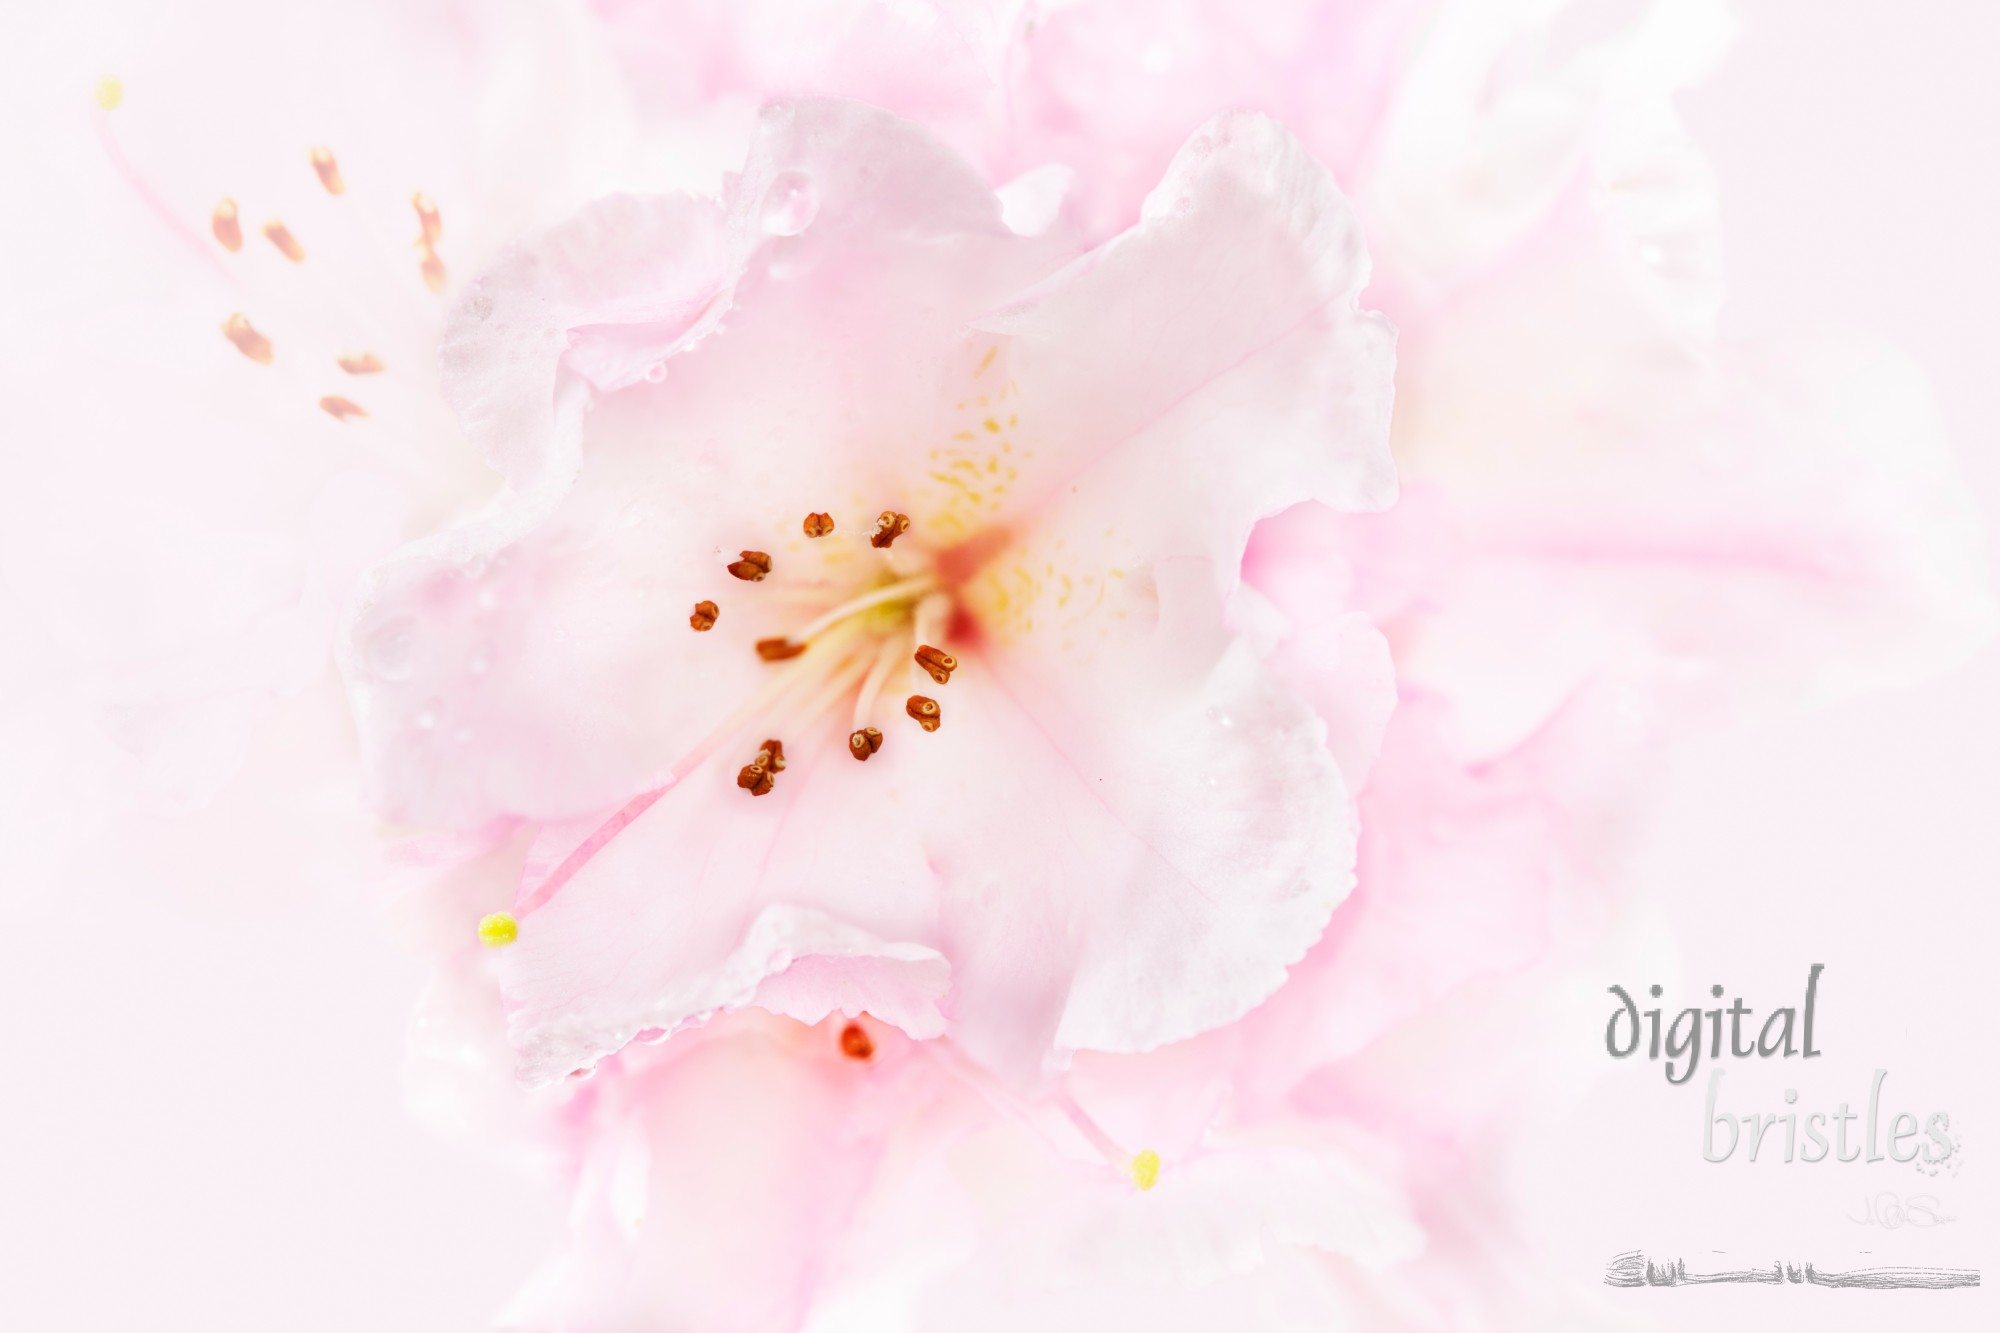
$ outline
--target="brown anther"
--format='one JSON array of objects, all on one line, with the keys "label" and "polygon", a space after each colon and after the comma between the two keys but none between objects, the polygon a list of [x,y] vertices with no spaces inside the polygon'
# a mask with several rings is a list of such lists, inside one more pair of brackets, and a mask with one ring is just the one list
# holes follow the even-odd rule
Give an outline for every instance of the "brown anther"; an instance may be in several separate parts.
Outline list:
[{"label": "brown anther", "polygon": [[877,728],[869,727],[852,732],[849,739],[851,756],[858,761],[864,762],[881,749],[882,734]]},{"label": "brown anther", "polygon": [[940,685],[948,683],[958,664],[955,657],[929,645],[921,645],[915,653],[913,658]]},{"label": "brown anther", "polygon": [[335,395],[323,396],[319,401],[319,407],[337,420],[343,422],[353,417],[366,417],[367,413],[362,407],[347,398]]},{"label": "brown anther", "polygon": [[834,531],[834,521],[829,514],[821,512],[807,514],[803,524],[803,531],[808,538],[820,538]]},{"label": "brown anther", "polygon": [[259,364],[269,365],[273,358],[273,349],[269,339],[255,329],[242,313],[232,313],[221,327],[222,331],[243,355]]},{"label": "brown anther", "polygon": [[906,702],[906,713],[920,725],[925,732],[935,732],[941,724],[941,711],[936,701],[924,696],[912,695]]},{"label": "brown anther", "polygon": [[766,739],[752,761],[738,772],[737,785],[755,796],[767,794],[773,789],[775,774],[786,767],[782,743],[775,739]]},{"label": "brown anther", "polygon": [[738,579],[754,582],[763,580],[771,571],[772,563],[769,555],[760,551],[745,550],[740,552],[740,559],[725,566],[729,572]]},{"label": "brown anther", "polygon": [[225,197],[216,206],[212,214],[211,227],[214,237],[223,247],[231,252],[240,252],[243,240],[237,206],[233,198]]},{"label": "brown anther", "polygon": [[302,262],[306,255],[301,245],[281,221],[273,220],[263,224],[262,233],[287,259],[295,263]]},{"label": "brown anther", "polygon": [[760,658],[766,661],[780,661],[796,657],[804,653],[809,646],[805,643],[795,643],[783,636],[757,640],[755,647],[756,651]]},{"label": "brown anther", "polygon": [[871,545],[876,548],[883,549],[890,547],[897,538],[907,531],[911,522],[907,515],[891,511],[884,511],[878,518],[870,538]]},{"label": "brown anther", "polygon": [[420,244],[433,249],[442,237],[441,218],[436,204],[424,192],[416,192],[412,198],[412,205],[419,219],[421,230]]},{"label": "brown anther", "polygon": [[874,1043],[866,1031],[857,1022],[849,1022],[840,1033],[839,1042],[841,1052],[845,1057],[859,1061],[866,1061],[871,1059],[874,1053]]},{"label": "brown anther", "polygon": [[447,277],[444,264],[430,244],[419,242],[420,272],[428,289],[434,293],[442,292],[446,285]]},{"label": "brown anther", "polygon": [[363,375],[379,373],[385,368],[382,362],[370,352],[356,355],[343,355],[337,358],[338,367],[349,375]]},{"label": "brown anther", "polygon": [[329,149],[320,146],[310,149],[310,161],[322,185],[329,194],[338,196],[344,192],[344,184],[336,160]]},{"label": "brown anther", "polygon": [[719,616],[719,607],[713,601],[701,600],[696,603],[689,619],[691,627],[698,632],[705,632],[713,628]]}]

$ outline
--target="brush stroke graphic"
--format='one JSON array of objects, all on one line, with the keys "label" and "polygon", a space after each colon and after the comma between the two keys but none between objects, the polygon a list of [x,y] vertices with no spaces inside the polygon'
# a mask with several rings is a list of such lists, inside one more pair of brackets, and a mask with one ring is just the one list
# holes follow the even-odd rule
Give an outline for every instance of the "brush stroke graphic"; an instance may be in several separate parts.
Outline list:
[{"label": "brush stroke graphic", "polygon": [[1649,1262],[1640,1250],[1617,1254],[1606,1267],[1605,1284],[1616,1287],[1662,1287],[1732,1283],[1815,1285],[1828,1288],[1895,1289],[1940,1289],[1981,1286],[1978,1270],[1907,1267],[1868,1268],[1843,1272],[1822,1272],[1810,1262],[1800,1265],[1777,1262],[1767,1268],[1690,1274],[1683,1259],[1661,1264]]}]

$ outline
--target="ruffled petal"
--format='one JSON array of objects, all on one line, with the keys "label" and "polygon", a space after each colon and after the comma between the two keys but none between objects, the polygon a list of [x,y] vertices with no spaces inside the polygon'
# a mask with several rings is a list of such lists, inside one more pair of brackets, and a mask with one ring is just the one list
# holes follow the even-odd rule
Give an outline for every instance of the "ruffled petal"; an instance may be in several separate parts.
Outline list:
[{"label": "ruffled petal", "polygon": [[[871,516],[900,498],[951,413],[939,385],[965,373],[970,352],[960,330],[972,315],[1049,270],[1062,251],[1008,232],[991,191],[917,126],[854,103],[809,103],[772,108],[725,212],[691,199],[610,199],[520,250],[465,295],[447,339],[447,361],[468,430],[516,486],[485,514],[404,553],[374,575],[352,624],[343,655],[379,805],[403,820],[468,826],[507,814],[543,819],[574,818],[670,780],[700,759],[704,742],[761,684],[751,644],[798,626],[837,577],[853,575]],[[768,551],[776,568],[751,596],[723,568],[742,550]],[[800,521],[818,510],[840,515],[836,540],[808,543]],[[696,633],[689,618],[702,601],[719,607],[713,632]]]},{"label": "ruffled petal", "polygon": [[1229,588],[1252,523],[1303,499],[1319,499],[1343,510],[1384,508],[1396,495],[1386,436],[1393,388],[1394,336],[1387,322],[1355,305],[1369,269],[1357,226],[1332,177],[1282,128],[1264,117],[1226,113],[1197,132],[1174,160],[1135,227],[1082,258],[1012,308],[981,321],[981,327],[1009,338],[1007,366],[1036,455],[1033,465],[988,522],[1041,523],[1040,506],[1064,502],[1080,484],[1097,484],[1094,508],[1114,503],[1119,545],[1134,556],[1206,555]]}]

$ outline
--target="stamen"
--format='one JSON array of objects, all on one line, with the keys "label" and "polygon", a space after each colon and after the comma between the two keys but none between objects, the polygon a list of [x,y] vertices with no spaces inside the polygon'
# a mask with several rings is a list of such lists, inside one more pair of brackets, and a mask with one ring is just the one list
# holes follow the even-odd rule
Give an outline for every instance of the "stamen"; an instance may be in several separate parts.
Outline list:
[{"label": "stamen", "polygon": [[690,617],[691,627],[698,632],[705,632],[713,628],[719,616],[719,607],[713,601],[703,600],[697,602]]},{"label": "stamen", "polygon": [[212,214],[211,229],[215,238],[224,248],[233,253],[240,251],[243,241],[237,206],[233,198],[225,197],[216,206]]},{"label": "stamen", "polygon": [[427,248],[434,248],[442,237],[441,218],[436,204],[424,192],[416,192],[412,198],[412,204],[420,222],[421,232],[420,244]]},{"label": "stamen", "polygon": [[322,185],[329,194],[337,196],[344,193],[344,185],[336,160],[329,149],[319,146],[310,150],[310,161]]},{"label": "stamen", "polygon": [[891,546],[895,540],[909,529],[910,521],[909,516],[893,511],[884,511],[877,519],[875,529],[870,538],[871,545],[878,549],[885,549]]},{"label": "stamen", "polygon": [[936,701],[922,695],[911,695],[906,702],[906,714],[917,722],[926,733],[936,732],[941,724],[941,711]]},{"label": "stamen", "polygon": [[773,789],[775,774],[785,767],[781,743],[775,740],[766,740],[751,763],[740,769],[737,779],[738,787],[749,791],[753,797],[767,794]]},{"label": "stamen", "polygon": [[420,272],[428,289],[434,293],[441,293],[446,286],[447,278],[445,267],[435,250],[430,244],[419,242]]},{"label": "stamen", "polygon": [[881,731],[873,727],[867,727],[852,732],[849,738],[850,752],[857,761],[865,762],[881,748],[883,737]]},{"label": "stamen", "polygon": [[117,76],[105,75],[98,80],[94,89],[94,98],[98,106],[105,111],[116,111],[122,104],[124,90],[122,82]]},{"label": "stamen", "polygon": [[510,914],[502,912],[488,915],[480,920],[477,927],[478,938],[488,947],[496,948],[514,943],[518,937],[518,923]]},{"label": "stamen", "polygon": [[831,642],[828,652],[815,655],[814,665],[795,668],[779,668],[773,674],[792,674],[817,683],[813,693],[771,712],[776,729],[810,730],[835,702],[849,695],[868,667],[866,652],[855,651],[853,640],[858,632],[850,627],[844,627],[828,638]]},{"label": "stamen", "polygon": [[[775,670],[764,678],[756,691],[730,715],[714,727],[689,751],[674,763],[669,771],[669,785],[683,780],[708,761],[718,748],[752,717],[777,709],[782,713],[788,710],[792,696],[816,679],[823,679],[823,671],[830,670],[844,690],[846,678],[839,675],[843,661],[837,652],[825,659],[827,665],[819,672],[814,671],[817,664]],[[663,787],[650,794],[655,797],[667,788]]]},{"label": "stamen", "polygon": [[807,650],[808,645],[802,642],[796,643],[784,636],[757,640],[755,647],[758,656],[765,661],[780,661],[799,656]]},{"label": "stamen", "polygon": [[1150,1190],[1157,1181],[1161,1163],[1158,1154],[1149,1148],[1128,1156],[1065,1089],[1059,1089],[1051,1095],[1051,1101],[1060,1109],[1095,1150],[1114,1168],[1121,1168],[1141,1191]]},{"label": "stamen", "polygon": [[870,670],[856,698],[852,722],[854,731],[850,738],[851,746],[855,737],[874,738],[866,753],[854,752],[855,759],[864,761],[880,748],[880,731],[871,724],[878,699],[889,677],[902,660],[900,636],[894,636],[882,643]]},{"label": "stamen", "polygon": [[866,1031],[857,1022],[849,1022],[842,1031],[839,1038],[839,1043],[842,1054],[848,1058],[859,1061],[869,1061],[874,1053],[874,1043]]},{"label": "stamen", "polygon": [[815,512],[807,515],[803,523],[804,534],[809,538],[818,538],[834,532],[834,522],[830,515],[824,512]]},{"label": "stamen", "polygon": [[273,358],[273,349],[269,339],[255,329],[241,312],[231,314],[221,328],[226,337],[248,358],[259,364],[269,365]]},{"label": "stamen", "polygon": [[941,685],[948,683],[958,664],[955,657],[927,644],[919,647],[914,654],[914,660],[923,667],[935,682]]},{"label": "stamen", "polygon": [[[881,587],[843,603],[824,613],[790,636],[794,641],[808,642],[830,627],[862,612],[878,606],[917,597],[936,586],[933,575],[924,574]],[[746,558],[757,553],[745,552]]]},{"label": "stamen", "polygon": [[727,571],[740,580],[753,582],[762,581],[771,571],[772,563],[769,555],[760,551],[744,550],[740,552],[740,559],[727,565]]},{"label": "stamen", "polygon": [[370,352],[357,355],[342,355],[337,358],[337,363],[344,372],[351,375],[363,375],[381,373],[385,368],[382,362]]},{"label": "stamen", "polygon": [[367,417],[364,409],[347,398],[335,395],[323,396],[319,401],[319,407],[337,420],[344,422],[353,417]]},{"label": "stamen", "polygon": [[302,262],[305,257],[305,253],[301,245],[281,221],[273,220],[263,225],[262,233],[287,259],[295,263]]}]

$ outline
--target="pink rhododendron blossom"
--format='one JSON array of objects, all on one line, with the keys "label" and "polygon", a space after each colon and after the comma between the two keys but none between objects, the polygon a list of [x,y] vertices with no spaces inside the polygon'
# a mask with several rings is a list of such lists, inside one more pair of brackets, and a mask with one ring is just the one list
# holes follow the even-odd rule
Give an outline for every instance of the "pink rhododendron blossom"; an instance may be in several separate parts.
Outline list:
[{"label": "pink rhododendron blossom", "polygon": [[[983,1060],[1025,1071],[1052,1049],[1144,1049],[1227,1022],[1276,989],[1347,889],[1353,835],[1348,797],[1313,712],[1271,678],[1225,614],[1251,524],[1299,499],[1378,508],[1395,493],[1384,453],[1392,343],[1386,324],[1354,308],[1367,263],[1333,182],[1270,121],[1227,115],[1195,134],[1131,231],[1085,255],[1007,230],[994,192],[918,127],[852,103],[777,106],[722,207],[689,198],[613,199],[524,247],[467,291],[444,342],[449,388],[471,435],[511,480],[495,507],[388,564],[371,581],[347,657],[364,744],[389,813],[427,823],[560,822],[520,887],[521,938],[504,960],[511,1022],[529,1080],[559,1078],[631,1040],[785,990],[784,1012],[834,996],[930,1036],[947,1027]],[[745,777],[768,737],[782,743],[763,790]]]}]

